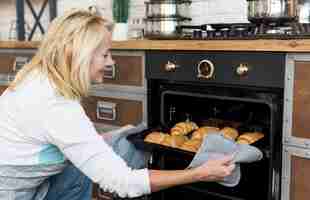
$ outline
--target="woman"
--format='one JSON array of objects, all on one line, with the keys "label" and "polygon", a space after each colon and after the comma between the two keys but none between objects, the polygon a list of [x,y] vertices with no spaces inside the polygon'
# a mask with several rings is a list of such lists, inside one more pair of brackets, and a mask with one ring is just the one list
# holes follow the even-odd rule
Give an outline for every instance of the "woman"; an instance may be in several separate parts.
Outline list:
[{"label": "woman", "polygon": [[220,160],[209,161],[199,167],[193,169],[164,171],[143,169],[139,170],[130,169],[126,164],[97,133],[93,125],[80,104],[80,100],[88,95],[91,82],[102,83],[104,66],[113,64],[110,51],[111,45],[111,25],[104,19],[87,11],[79,10],[73,10],[54,20],[51,24],[36,54],[29,64],[25,65],[18,73],[15,79],[3,94],[0,99],[0,199],[45,200],[87,200],[91,199],[91,181],[99,184],[103,190],[116,193],[121,197],[135,197],[177,185],[201,181],[209,181],[220,180],[231,173],[235,166],[231,162],[231,156]]}]

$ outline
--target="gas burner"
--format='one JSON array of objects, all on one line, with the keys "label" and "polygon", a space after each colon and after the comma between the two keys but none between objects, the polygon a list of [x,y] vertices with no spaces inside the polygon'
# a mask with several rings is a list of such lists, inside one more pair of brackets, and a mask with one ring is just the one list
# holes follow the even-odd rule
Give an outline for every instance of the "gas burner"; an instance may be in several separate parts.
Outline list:
[{"label": "gas burner", "polygon": [[178,39],[213,40],[238,39],[299,39],[310,38],[310,24],[304,24],[291,22],[289,23],[285,23],[277,24],[273,23],[267,24],[240,23],[222,24],[206,24],[198,26],[178,26]]}]

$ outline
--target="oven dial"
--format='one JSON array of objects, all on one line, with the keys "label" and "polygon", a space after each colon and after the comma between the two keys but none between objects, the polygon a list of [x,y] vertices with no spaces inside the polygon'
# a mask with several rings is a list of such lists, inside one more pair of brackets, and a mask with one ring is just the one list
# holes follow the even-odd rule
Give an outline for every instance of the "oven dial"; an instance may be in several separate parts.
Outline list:
[{"label": "oven dial", "polygon": [[237,75],[242,76],[244,76],[248,74],[249,70],[249,68],[247,64],[239,64],[239,65],[236,70]]},{"label": "oven dial", "polygon": [[200,78],[209,79],[213,77],[214,73],[214,67],[213,63],[209,60],[203,60],[201,61],[200,61],[197,68],[198,68],[198,76],[196,77]]}]

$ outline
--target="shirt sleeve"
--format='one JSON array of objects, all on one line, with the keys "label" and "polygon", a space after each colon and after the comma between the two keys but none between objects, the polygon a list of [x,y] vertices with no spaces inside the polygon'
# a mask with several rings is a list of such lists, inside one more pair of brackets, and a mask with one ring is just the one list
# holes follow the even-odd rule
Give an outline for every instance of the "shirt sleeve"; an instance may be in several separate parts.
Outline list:
[{"label": "shirt sleeve", "polygon": [[121,197],[135,197],[150,193],[150,186],[148,170],[144,169],[135,170],[128,167],[124,160],[114,152],[112,148],[97,133],[92,123],[87,116],[79,102],[67,100],[51,102],[47,107],[46,115],[44,118],[44,126],[47,132],[46,137],[47,141],[57,146],[69,160],[94,182],[99,184],[101,188],[107,191],[116,193]]}]

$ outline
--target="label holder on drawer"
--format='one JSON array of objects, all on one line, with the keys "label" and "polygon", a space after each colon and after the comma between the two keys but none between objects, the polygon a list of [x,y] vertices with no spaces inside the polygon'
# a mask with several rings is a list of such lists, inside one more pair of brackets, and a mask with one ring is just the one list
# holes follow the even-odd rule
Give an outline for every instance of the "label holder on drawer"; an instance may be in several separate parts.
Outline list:
[{"label": "label holder on drawer", "polygon": [[16,56],[13,67],[13,71],[16,72],[20,70],[24,65],[30,61],[30,58],[25,56]]},{"label": "label holder on drawer", "polygon": [[96,111],[97,119],[104,120],[112,121],[116,120],[116,108],[117,104],[115,103],[104,101],[98,101],[97,103],[97,107]]}]

